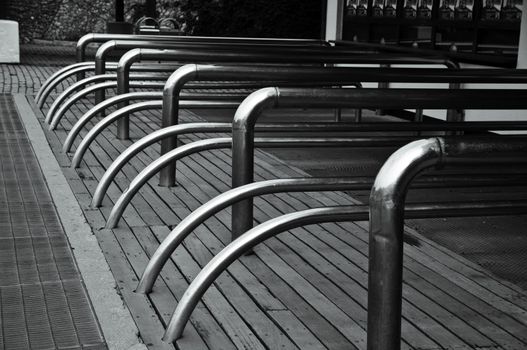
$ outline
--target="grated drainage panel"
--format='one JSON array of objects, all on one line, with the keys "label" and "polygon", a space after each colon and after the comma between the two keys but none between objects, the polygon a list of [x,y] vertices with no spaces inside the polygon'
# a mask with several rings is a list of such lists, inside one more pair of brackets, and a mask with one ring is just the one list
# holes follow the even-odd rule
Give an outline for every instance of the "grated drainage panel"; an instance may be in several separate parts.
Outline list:
[{"label": "grated drainage panel", "polygon": [[11,96],[0,95],[0,349],[107,349],[76,265],[69,245],[37,161]]}]

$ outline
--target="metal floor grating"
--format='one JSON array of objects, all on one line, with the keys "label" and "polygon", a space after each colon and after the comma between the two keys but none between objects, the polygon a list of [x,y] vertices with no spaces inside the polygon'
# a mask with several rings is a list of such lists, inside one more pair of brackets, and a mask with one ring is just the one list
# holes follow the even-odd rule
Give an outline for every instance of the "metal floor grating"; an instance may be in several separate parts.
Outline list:
[{"label": "metal floor grating", "polygon": [[98,325],[50,194],[11,96],[7,95],[0,95],[0,312],[0,349],[107,349]]}]

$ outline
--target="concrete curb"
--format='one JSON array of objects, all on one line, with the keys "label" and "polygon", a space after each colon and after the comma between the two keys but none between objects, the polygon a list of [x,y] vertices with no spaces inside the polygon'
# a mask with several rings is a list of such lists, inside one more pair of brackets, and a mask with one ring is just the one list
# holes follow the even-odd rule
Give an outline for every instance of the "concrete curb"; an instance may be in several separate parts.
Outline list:
[{"label": "concrete curb", "polygon": [[109,349],[122,350],[132,349],[136,350],[147,349],[138,336],[139,332],[129,311],[116,291],[117,285],[95,236],[85,219],[81,209],[60,167],[53,154],[38,120],[34,110],[25,96],[21,94],[14,94],[14,100],[47,183],[70,244],[83,280],[90,298]]}]

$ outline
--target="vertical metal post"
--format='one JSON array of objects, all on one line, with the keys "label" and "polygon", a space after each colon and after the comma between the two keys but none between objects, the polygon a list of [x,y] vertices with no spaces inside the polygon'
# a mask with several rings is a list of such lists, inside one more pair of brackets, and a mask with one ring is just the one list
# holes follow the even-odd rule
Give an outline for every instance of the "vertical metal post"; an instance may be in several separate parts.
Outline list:
[{"label": "vertical metal post", "polygon": [[404,209],[406,190],[408,185],[414,176],[423,169],[441,161],[441,147],[439,139],[432,139],[415,141],[395,152],[386,162],[379,172],[375,180],[370,197],[370,228],[369,251],[368,308],[367,346],[368,350],[400,349],[401,337],[402,279],[404,216]]},{"label": "vertical metal post", "polygon": [[[232,188],[254,182],[254,126],[257,118],[265,108],[276,105],[277,101],[278,93],[276,88],[265,88],[257,91],[248,96],[240,105],[237,110],[233,119],[232,144],[233,153],[232,162]],[[232,206],[232,241],[253,227],[253,199],[251,198],[238,202]]]}]

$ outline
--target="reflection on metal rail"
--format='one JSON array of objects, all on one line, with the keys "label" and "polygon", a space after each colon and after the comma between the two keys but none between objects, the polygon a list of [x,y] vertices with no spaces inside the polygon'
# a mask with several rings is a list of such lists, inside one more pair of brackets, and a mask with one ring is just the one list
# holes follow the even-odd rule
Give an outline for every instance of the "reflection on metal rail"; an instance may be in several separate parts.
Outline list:
[{"label": "reflection on metal rail", "polygon": [[[436,89],[305,89],[280,88],[265,88],[255,92],[245,99],[235,113],[233,124],[232,179],[232,188],[253,182],[253,170],[254,148],[252,141],[254,137],[254,126],[262,111],[271,108],[285,108],[302,106],[306,108],[324,108],[331,107],[354,108],[374,108],[392,109],[415,108],[444,109],[527,109],[527,90],[492,90],[469,89],[458,90]],[[249,199],[233,205],[233,212],[232,233],[233,240],[252,226],[253,218],[252,211],[253,201]]]},{"label": "reflection on metal rail", "polygon": [[[155,101],[141,102],[130,105],[115,111],[101,120],[94,126],[90,130],[83,139],[76,151],[72,159],[71,167],[75,168],[79,167],[85,153],[91,144],[100,133],[110,124],[131,113],[143,110],[161,109],[163,105],[162,101],[158,100]],[[186,100],[181,102],[182,107],[187,108],[201,108],[205,109],[210,108],[216,109],[221,108],[227,108],[232,109],[239,105],[239,102],[219,101],[198,101]]]},{"label": "reflection on metal rail", "polygon": [[[237,259],[260,243],[282,232],[306,225],[329,222],[362,221],[368,220],[369,212],[367,206],[345,206],[311,209],[287,214],[261,224],[250,230],[228,245],[213,258],[197,275],[184,293],[177,306],[166,329],[163,341],[173,342],[180,338],[192,312],[203,295],[214,281]],[[527,208],[527,201],[505,201],[503,202],[484,202],[425,204],[410,204],[400,210],[408,218],[453,217],[488,215],[506,215],[510,213],[524,213]],[[400,338],[398,343],[394,341],[384,344],[387,346],[370,349],[396,349],[400,342]],[[368,343],[370,338],[370,325],[368,325]],[[384,307],[385,303],[378,307]]]},{"label": "reflection on metal rail", "polygon": [[[144,184],[156,174],[171,161],[180,159],[191,154],[207,150],[226,148],[231,148],[232,144],[232,138],[213,138],[211,139],[196,141],[179,147],[165,154],[151,163],[134,178],[127,189],[126,189],[115,203],[107,220],[106,228],[112,228],[116,227],[126,207],[134,196]],[[255,144],[259,147],[268,147],[272,148],[283,147],[342,147],[357,146],[382,147],[388,145],[401,145],[409,141],[412,138],[406,137],[353,138],[307,138],[269,138],[255,139]]]},{"label": "reflection on metal rail", "polygon": [[[106,75],[94,76],[88,77],[79,81],[78,81],[71,85],[60,94],[53,102],[51,106],[46,114],[45,119],[45,123],[49,124],[58,107],[62,104],[64,100],[68,98],[72,93],[80,89],[85,87],[86,85],[102,81],[106,81],[111,80],[114,76],[110,74],[104,74]],[[45,97],[42,102],[45,103]]]},{"label": "reflection on metal rail", "polygon": [[[286,48],[260,49],[234,48],[228,50],[221,50],[211,51],[203,48],[170,50],[142,49],[133,49],[124,54],[119,61],[117,71],[118,86],[117,94],[125,93],[129,91],[128,85],[130,70],[134,63],[144,60],[174,60],[182,62],[208,63],[212,62],[219,63],[274,63],[278,64],[283,63],[289,64],[296,63],[320,64],[325,63],[376,64],[387,62],[394,64],[445,64],[445,59],[437,58],[426,58],[402,56],[378,55],[360,55],[353,52],[332,47]],[[125,117],[118,124],[118,139],[129,139],[129,126]]]},{"label": "reflection on metal rail", "polygon": [[[527,122],[510,121],[508,122],[451,122],[429,123],[418,125],[414,123],[398,123],[384,122],[353,124],[342,123],[338,124],[316,123],[301,124],[303,123],[257,124],[256,131],[302,131],[317,130],[321,132],[344,131],[356,132],[385,131],[401,132],[412,131],[464,131],[468,130],[474,132],[492,130],[527,130]],[[91,203],[92,207],[99,207],[108,188],[120,169],[135,155],[154,143],[169,137],[190,132],[203,132],[207,131],[222,132],[232,132],[232,123],[192,123],[167,127],[153,132],[134,143],[116,158],[103,175],[95,189]]]},{"label": "reflection on metal rail", "polygon": [[94,62],[79,62],[62,68],[51,75],[46,80],[41,86],[36,96],[35,97],[35,101],[40,108],[40,102],[43,92],[48,88],[49,84],[53,82],[60,76],[64,73],[69,71],[73,69],[85,67],[92,67],[87,69],[94,69]]},{"label": "reflection on metal rail", "polygon": [[[495,166],[502,164],[514,165],[527,163],[527,138],[523,137],[516,138],[509,136],[498,138],[435,138],[416,141],[398,150],[387,160],[375,179],[370,198],[370,225],[368,303],[368,349],[379,350],[388,348],[398,349],[400,345],[401,329],[402,278],[404,218],[405,199],[408,186],[414,177],[427,169],[434,167],[479,164],[491,164]],[[525,208],[518,210],[514,208],[493,208],[493,212],[486,215],[525,213]]]},{"label": "reflection on metal rail", "polygon": [[[50,123],[49,130],[55,130],[66,111],[78,101],[83,98],[92,93],[102,89],[114,88],[117,85],[115,81],[106,81],[108,82],[98,83],[90,86],[76,93],[63,104],[61,106],[55,114],[52,119]],[[160,88],[164,85],[162,83],[150,82],[130,82],[131,86],[135,88]]]},{"label": "reflection on metal rail", "polygon": [[[183,241],[192,231],[206,220],[221,210],[237,202],[246,198],[281,192],[296,192],[355,190],[370,190],[373,183],[373,178],[367,177],[327,178],[301,178],[268,180],[253,183],[230,190],[219,195],[196,209],[180,222],[161,243],[150,259],[148,264],[144,271],[136,289],[138,293],[150,293],[155,281],[164,265],[171,255]],[[447,176],[429,177],[423,177],[414,184],[413,188],[439,188],[492,186],[497,184],[499,180],[506,180],[506,185],[514,185],[525,184],[525,176],[502,177],[482,176],[457,176],[451,177]]]},{"label": "reflection on metal rail", "polygon": [[89,109],[85,114],[81,116],[71,129],[66,138],[63,145],[63,153],[69,152],[74,141],[80,131],[88,122],[102,111],[109,107],[114,105],[124,100],[143,100],[147,101],[152,100],[160,100],[162,96],[162,92],[134,92],[126,94],[111,97]]}]

